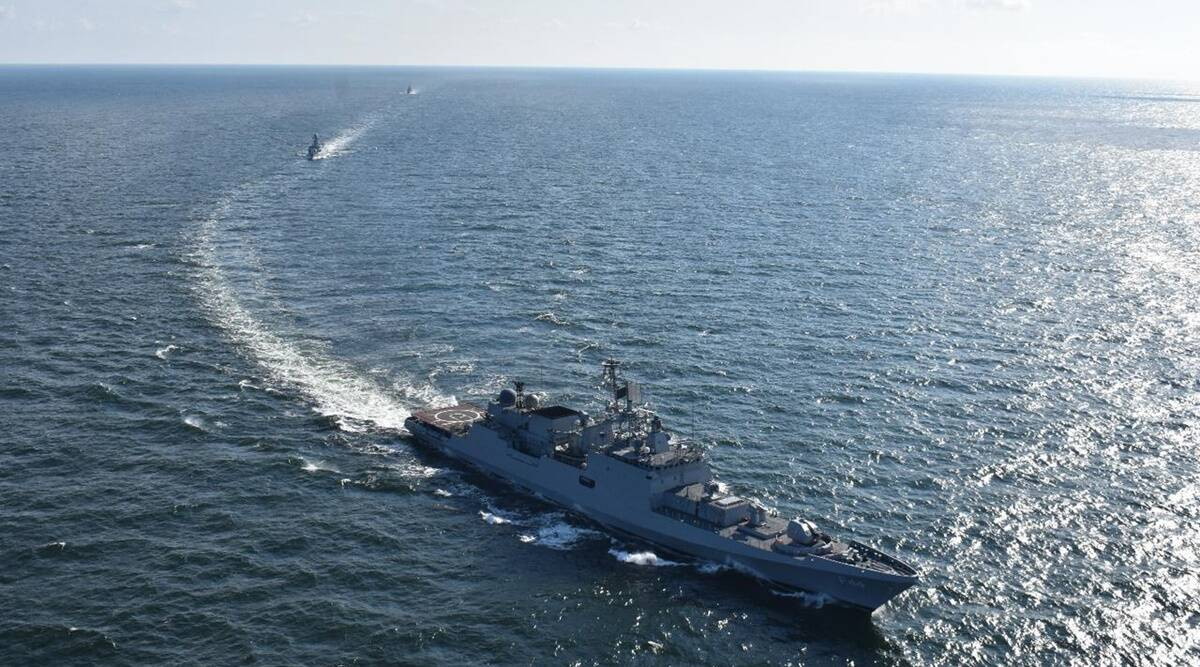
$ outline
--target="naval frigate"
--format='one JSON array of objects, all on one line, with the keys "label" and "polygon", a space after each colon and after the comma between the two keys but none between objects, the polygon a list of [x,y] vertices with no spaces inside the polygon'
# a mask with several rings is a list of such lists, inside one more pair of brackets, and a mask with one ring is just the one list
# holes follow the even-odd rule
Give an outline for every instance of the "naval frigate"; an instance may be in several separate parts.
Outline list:
[{"label": "naval frigate", "polygon": [[916,570],[898,559],[856,541],[835,539],[804,518],[785,518],[760,503],[731,493],[726,485],[716,480],[699,446],[675,438],[663,426],[660,418],[641,404],[639,385],[621,378],[618,361],[603,362],[604,385],[610,394],[603,415],[594,419],[584,412],[559,405],[542,405],[537,394],[525,392],[523,382],[502,390],[484,409],[469,403],[414,413],[406,421],[407,430],[419,442],[618,532],[646,541],[673,553],[725,565],[782,588],[823,594],[838,604],[873,611],[919,581]]}]

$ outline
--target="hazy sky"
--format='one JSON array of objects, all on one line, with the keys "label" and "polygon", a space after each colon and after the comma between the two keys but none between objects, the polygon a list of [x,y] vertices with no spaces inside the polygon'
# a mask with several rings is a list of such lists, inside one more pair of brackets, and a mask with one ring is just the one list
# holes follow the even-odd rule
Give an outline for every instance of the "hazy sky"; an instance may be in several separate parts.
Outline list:
[{"label": "hazy sky", "polygon": [[669,0],[636,2],[629,0],[350,0],[319,2],[315,0],[0,0],[0,63],[294,63],[420,65],[499,65],[836,70],[1121,76],[1200,79],[1200,0]]}]

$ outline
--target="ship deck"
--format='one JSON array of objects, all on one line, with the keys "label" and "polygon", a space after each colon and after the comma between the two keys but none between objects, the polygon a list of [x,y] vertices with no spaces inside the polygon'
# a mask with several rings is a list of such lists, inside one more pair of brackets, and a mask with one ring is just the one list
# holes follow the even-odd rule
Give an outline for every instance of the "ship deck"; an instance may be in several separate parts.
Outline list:
[{"label": "ship deck", "polygon": [[414,412],[411,416],[419,422],[451,434],[461,434],[466,432],[473,424],[485,418],[485,411],[478,406],[468,403],[460,403],[453,406]]}]

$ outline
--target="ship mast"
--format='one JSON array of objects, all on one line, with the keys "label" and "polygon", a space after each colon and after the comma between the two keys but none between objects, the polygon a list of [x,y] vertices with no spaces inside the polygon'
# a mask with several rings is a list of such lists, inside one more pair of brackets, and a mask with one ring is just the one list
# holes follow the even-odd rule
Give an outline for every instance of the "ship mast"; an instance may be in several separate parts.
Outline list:
[{"label": "ship mast", "polygon": [[609,391],[612,397],[608,403],[607,408],[610,413],[615,413],[619,412],[619,390],[620,392],[618,369],[621,363],[615,359],[609,358],[602,362],[603,373],[602,386]]},{"label": "ship mast", "polygon": [[[621,362],[611,358],[602,362],[603,372],[603,386],[612,393],[612,398],[608,404],[608,410],[611,414],[628,416],[634,414],[634,404],[641,400],[640,387],[636,383],[627,381],[622,382],[618,370]],[[621,401],[625,403],[622,408]]]}]

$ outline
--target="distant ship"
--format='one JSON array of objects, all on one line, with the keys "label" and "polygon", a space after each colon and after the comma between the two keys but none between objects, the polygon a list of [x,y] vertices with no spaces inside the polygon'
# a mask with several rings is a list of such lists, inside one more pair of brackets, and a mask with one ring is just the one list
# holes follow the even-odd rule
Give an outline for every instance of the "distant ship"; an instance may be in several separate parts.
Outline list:
[{"label": "distant ship", "polygon": [[416,92],[412,86],[413,85],[409,84],[406,90],[406,95],[412,95],[416,94]]},{"label": "distant ship", "polygon": [[594,420],[584,412],[557,405],[541,405],[536,395],[526,394],[522,382],[502,391],[484,410],[466,402],[447,408],[413,413],[404,424],[416,440],[536,495],[593,520],[615,532],[633,536],[673,553],[722,564],[782,587],[824,594],[839,604],[871,612],[918,582],[917,571],[899,560],[856,541],[834,539],[803,518],[786,519],[757,502],[730,493],[713,475],[700,447],[674,440],[657,415],[640,405],[640,387],[619,377],[617,360],[604,361],[604,386],[612,393],[602,416]]},{"label": "distant ship", "polygon": [[312,142],[307,149],[307,160],[315,160],[321,149],[321,144],[317,135],[313,134]]}]

